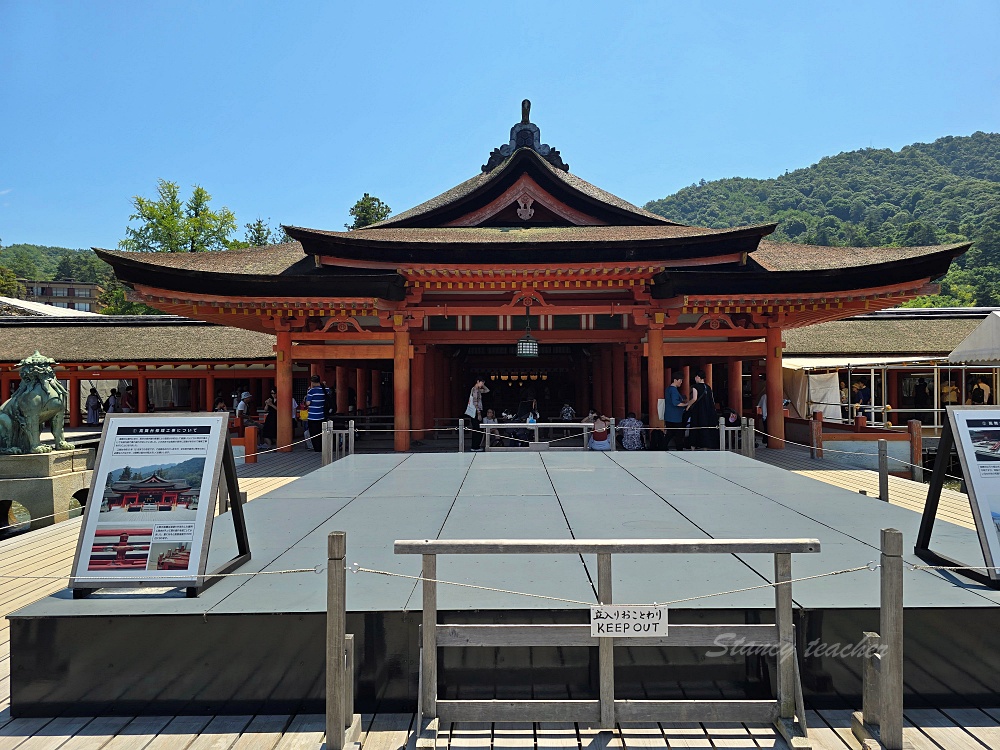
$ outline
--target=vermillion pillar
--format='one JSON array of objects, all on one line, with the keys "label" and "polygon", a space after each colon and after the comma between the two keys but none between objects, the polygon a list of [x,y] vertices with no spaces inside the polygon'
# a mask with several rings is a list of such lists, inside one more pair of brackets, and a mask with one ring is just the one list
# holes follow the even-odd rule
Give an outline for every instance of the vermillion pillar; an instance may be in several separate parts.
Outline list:
[{"label": "vermillion pillar", "polygon": [[356,391],[357,411],[360,415],[366,413],[368,401],[368,385],[370,381],[369,369],[362,367],[356,368]]},{"label": "vermillion pillar", "polygon": [[372,410],[376,413],[381,406],[381,369],[373,369],[370,374],[371,380],[370,402]]},{"label": "vermillion pillar", "polygon": [[594,408],[600,412],[610,409],[610,405],[606,407],[600,403],[603,395],[603,381],[602,358],[599,348],[595,348],[594,353],[591,359],[592,381],[592,388],[590,408]]},{"label": "vermillion pillar", "polygon": [[[144,413],[148,412],[148,377],[144,374],[139,374],[137,378],[137,408],[140,413]],[[210,396],[206,401],[206,411],[211,410],[214,406],[214,402]]]},{"label": "vermillion pillar", "polygon": [[600,367],[602,372],[600,402],[603,413],[609,416],[619,416],[614,412],[613,383],[613,365],[612,346],[606,345],[601,348]]},{"label": "vermillion pillar", "polygon": [[690,366],[686,365],[681,368],[681,374],[683,379],[682,388],[682,392],[685,398],[689,397],[691,393],[691,381]]},{"label": "vermillion pillar", "polygon": [[409,357],[410,339],[408,329],[404,328],[394,329],[394,376],[393,380],[394,396],[394,450],[399,451],[408,451],[410,447],[410,361]]},{"label": "vermillion pillar", "polygon": [[659,399],[664,398],[664,379],[663,338],[662,327],[652,327],[648,330],[647,339],[647,356],[649,419],[650,427],[663,428],[663,420],[659,418],[657,407]]},{"label": "vermillion pillar", "polygon": [[291,450],[291,444],[293,440],[292,407],[292,394],[293,386],[291,350],[291,334],[287,332],[277,332],[276,355],[277,425],[277,443],[283,453]]},{"label": "vermillion pillar", "polygon": [[627,412],[633,412],[639,417],[642,413],[642,388],[641,365],[641,351],[634,345],[630,345],[627,354]]},{"label": "vermillion pillar", "polygon": [[728,395],[729,407],[741,415],[743,414],[742,395],[742,360],[729,360],[727,364]]},{"label": "vermillion pillar", "polygon": [[337,365],[335,372],[335,386],[336,412],[339,414],[347,414],[349,405],[348,367]]},{"label": "vermillion pillar", "polygon": [[[204,382],[205,386],[205,402],[208,410],[214,410],[215,406],[215,375],[210,366]],[[140,411],[147,411],[145,404],[146,395],[140,395],[139,404],[140,402]],[[145,377],[141,375],[140,386],[140,394],[145,394]]]},{"label": "vermillion pillar", "polygon": [[426,348],[422,346],[414,347],[414,354],[411,366],[411,429],[415,430],[412,434],[415,440],[422,440],[424,436],[423,430],[425,426],[426,398],[425,386],[426,376]]},{"label": "vermillion pillar", "polygon": [[613,385],[612,398],[613,410],[615,418],[624,418],[626,410],[625,399],[626,390],[625,373],[625,344],[614,344],[611,349],[612,361],[612,381]]},{"label": "vermillion pillar", "polygon": [[709,362],[704,364],[702,368],[705,374],[705,381],[707,385],[711,388],[713,387],[713,364]]},{"label": "vermillion pillar", "polygon": [[74,376],[68,376],[68,387],[70,399],[69,408],[70,414],[69,427],[79,427],[81,423],[80,396],[80,380]]},{"label": "vermillion pillar", "polygon": [[766,371],[767,419],[768,447],[778,449],[784,448],[784,419],[783,396],[782,361],[782,329],[774,327],[766,329]]},{"label": "vermillion pillar", "polygon": [[0,404],[5,403],[11,397],[11,387],[12,379],[4,375],[0,377]]}]

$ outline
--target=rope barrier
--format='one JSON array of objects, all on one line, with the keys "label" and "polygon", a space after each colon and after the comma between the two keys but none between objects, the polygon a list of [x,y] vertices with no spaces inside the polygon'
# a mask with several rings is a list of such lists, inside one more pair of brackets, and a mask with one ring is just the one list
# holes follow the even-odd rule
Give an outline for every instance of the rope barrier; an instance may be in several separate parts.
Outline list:
[{"label": "rope barrier", "polygon": [[[523,592],[479,585],[411,575],[363,567],[357,563],[353,563],[347,569],[354,573],[365,573],[454,586],[505,594],[589,606],[596,604],[596,602],[589,602],[527,592]],[[873,572],[877,571],[881,566],[873,561],[865,565],[777,582],[764,583],[760,585],[735,589],[679,599],[654,602],[658,605],[669,605],[702,599],[775,587],[794,583],[867,570]],[[622,604],[619,606],[649,606],[637,604]]]}]

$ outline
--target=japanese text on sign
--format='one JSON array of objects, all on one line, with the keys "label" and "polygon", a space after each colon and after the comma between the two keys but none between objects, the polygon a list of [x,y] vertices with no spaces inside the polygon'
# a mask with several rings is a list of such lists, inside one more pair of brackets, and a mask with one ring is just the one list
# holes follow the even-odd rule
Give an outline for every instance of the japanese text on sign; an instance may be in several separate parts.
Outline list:
[{"label": "japanese text on sign", "polygon": [[667,605],[637,606],[595,605],[590,608],[591,636],[596,637],[662,637],[667,635],[668,609]]}]

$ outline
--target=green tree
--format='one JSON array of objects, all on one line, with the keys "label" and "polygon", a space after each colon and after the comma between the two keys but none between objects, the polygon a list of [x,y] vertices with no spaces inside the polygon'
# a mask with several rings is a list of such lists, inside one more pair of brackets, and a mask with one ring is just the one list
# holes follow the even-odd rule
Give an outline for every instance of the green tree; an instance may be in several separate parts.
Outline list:
[{"label": "green tree", "polygon": [[256,247],[288,242],[292,240],[281,226],[271,228],[270,223],[270,218],[266,221],[258,217],[255,221],[245,225],[245,232],[244,239],[236,243],[232,243],[231,246],[248,247]]},{"label": "green tree", "polygon": [[31,280],[35,280],[39,278],[39,269],[34,257],[30,251],[24,247],[11,246],[4,249],[2,259],[5,266],[17,277]]},{"label": "green tree", "polygon": [[385,220],[391,213],[391,208],[377,197],[371,195],[366,192],[354,205],[349,211],[354,220],[352,224],[345,224],[346,229],[355,230]]},{"label": "green tree", "polygon": [[130,289],[111,274],[104,282],[104,290],[98,297],[98,302],[103,306],[100,312],[106,315],[149,315],[162,314],[157,310],[143,303],[130,301],[127,296]]},{"label": "green tree", "polygon": [[157,183],[158,199],[148,199],[141,196],[133,196],[134,213],[129,216],[129,222],[138,222],[137,226],[126,227],[126,237],[118,243],[120,248],[129,251],[156,252],[198,252],[227,250],[231,245],[230,237],[237,229],[235,215],[226,206],[214,212],[210,207],[211,195],[201,186],[194,186],[191,197],[185,202],[181,201],[178,184],[161,179]]},{"label": "green tree", "polygon": [[26,292],[24,285],[19,282],[16,274],[10,269],[0,265],[0,296],[19,298],[23,298]]},{"label": "green tree", "polygon": [[103,283],[110,273],[110,267],[102,261],[91,251],[67,251],[60,258],[55,270],[54,280],[67,281],[71,280],[92,283]]}]

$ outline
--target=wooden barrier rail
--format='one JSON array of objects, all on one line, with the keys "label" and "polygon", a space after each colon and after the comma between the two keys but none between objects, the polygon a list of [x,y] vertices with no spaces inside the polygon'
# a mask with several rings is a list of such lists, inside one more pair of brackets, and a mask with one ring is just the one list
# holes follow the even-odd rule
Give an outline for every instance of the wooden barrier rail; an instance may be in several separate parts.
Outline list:
[{"label": "wooden barrier rail", "polygon": [[[395,554],[422,554],[422,590],[423,602],[420,667],[420,693],[421,745],[429,744],[438,722],[580,722],[610,729],[618,722],[692,721],[710,723],[740,721],[773,723],[793,748],[808,748],[807,729],[798,671],[792,617],[791,554],[820,552],[820,542],[815,539],[758,539],[736,540],[702,539],[662,540],[537,539],[533,540],[396,540],[394,547]],[[718,554],[765,553],[774,555],[775,625],[672,625],[665,637],[631,638],[590,637],[590,625],[439,625],[437,621],[437,556],[443,554],[596,554],[598,604],[612,604],[612,554]],[[616,700],[614,696],[614,646],[683,646],[714,645],[720,633],[737,633],[756,645],[775,648],[777,655],[776,700]],[[438,649],[444,647],[500,647],[594,645],[598,646],[598,700],[439,700],[438,695]]]},{"label": "wooden barrier rail", "polygon": [[347,430],[335,430],[333,421],[326,421],[322,423],[321,442],[321,465],[325,466],[355,452],[355,421],[349,420]]}]

